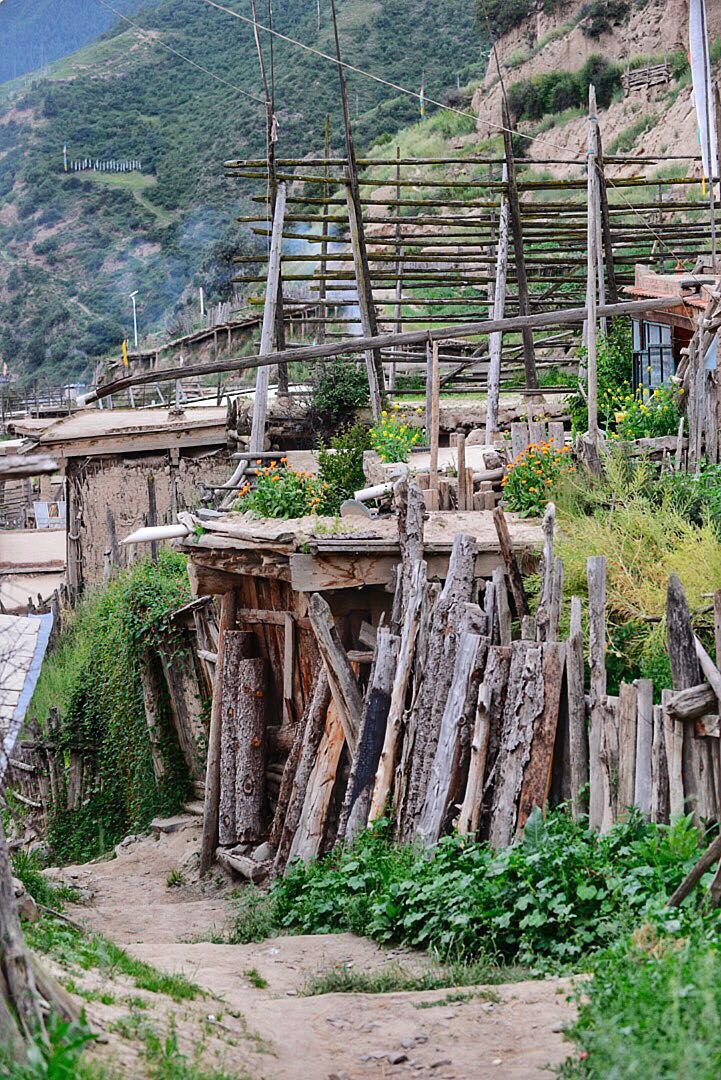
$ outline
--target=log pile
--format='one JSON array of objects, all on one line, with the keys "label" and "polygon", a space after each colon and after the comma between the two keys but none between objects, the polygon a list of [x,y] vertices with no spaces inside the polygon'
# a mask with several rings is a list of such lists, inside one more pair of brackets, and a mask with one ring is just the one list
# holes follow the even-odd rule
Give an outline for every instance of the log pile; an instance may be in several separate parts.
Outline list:
[{"label": "log pile", "polygon": [[[534,808],[565,801],[576,818],[588,813],[591,826],[605,832],[634,805],[657,823],[690,811],[699,819],[718,817],[721,672],[694,634],[680,582],[671,578],[668,603],[668,649],[674,685],[655,706],[649,679],[621,685],[617,696],[607,693],[604,557],[588,559],[588,649],[583,639],[581,598],[571,597],[569,633],[562,638],[563,565],[554,552],[555,509],[550,505],[544,519],[544,543],[538,602],[532,614],[501,508],[494,511],[504,563],[480,589],[473,573],[475,542],[463,533],[456,536],[444,586],[429,581],[423,548],[424,498],[419,486],[403,477],[394,492],[401,550],[392,613],[376,631],[370,672],[361,680],[356,650],[345,648],[324,597],[314,593],[307,612],[321,655],[313,689],[287,755],[268,830],[246,835],[246,844],[268,836],[262,852],[266,871],[280,874],[293,859],[311,860],[340,842],[351,842],[368,824],[390,816],[397,840],[433,846],[448,831],[485,838],[497,850],[516,840]],[[248,812],[254,796],[222,771],[221,808],[232,792],[236,814]],[[234,850],[249,864],[238,871],[247,877],[262,877],[247,848]],[[717,599],[717,638],[721,649],[721,592]],[[583,681],[586,652],[590,670],[589,693]]]}]

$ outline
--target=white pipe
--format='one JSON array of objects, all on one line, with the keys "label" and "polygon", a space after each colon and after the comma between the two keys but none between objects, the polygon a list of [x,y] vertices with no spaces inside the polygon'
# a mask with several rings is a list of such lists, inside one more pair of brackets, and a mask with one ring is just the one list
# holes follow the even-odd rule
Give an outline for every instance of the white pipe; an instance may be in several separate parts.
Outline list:
[{"label": "white pipe", "polygon": [[187,526],[181,523],[176,524],[162,525],[141,528],[132,533],[121,541],[123,544],[136,543],[144,543],[161,540],[178,539],[190,535],[191,531]]},{"label": "white pipe", "polygon": [[354,499],[361,502],[379,498],[392,493],[396,481],[390,481],[375,486],[359,490],[354,493]]}]

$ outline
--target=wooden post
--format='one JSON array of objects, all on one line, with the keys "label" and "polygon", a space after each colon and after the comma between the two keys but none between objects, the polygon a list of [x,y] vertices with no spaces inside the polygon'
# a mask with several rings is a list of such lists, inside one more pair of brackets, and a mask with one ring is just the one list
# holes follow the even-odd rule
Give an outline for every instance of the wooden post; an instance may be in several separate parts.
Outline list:
[{"label": "wooden post", "polygon": [[603,736],[604,719],[603,714],[606,692],[605,643],[606,561],[604,556],[592,556],[587,561],[588,590],[589,598],[589,654],[591,706],[589,732],[589,826],[600,830],[612,809],[610,803],[611,796],[608,774],[604,764],[605,759]]},{"label": "wooden post", "polygon": [[652,808],[652,766],[653,744],[653,684],[651,679],[639,679],[637,683],[637,724],[636,761],[634,791],[634,803],[646,817],[650,817]]},{"label": "wooden post", "polygon": [[[502,111],[503,133],[506,163],[508,175],[508,198],[511,228],[513,239],[518,292],[519,312],[521,316],[530,315],[530,302],[526,269],[524,256],[522,220],[518,196],[510,119],[507,103],[504,96]],[[526,389],[538,389],[538,383],[532,330],[524,326],[522,334]]]},{"label": "wooden post", "polygon": [[600,219],[604,250],[608,300],[614,304],[619,302],[619,292],[616,279],[613,246],[608,199],[600,125],[597,123],[596,130],[597,149],[596,160],[597,176],[600,210]]},{"label": "wooden post", "polygon": [[581,795],[589,780],[588,736],[586,732],[584,682],[584,648],[582,624],[582,606],[580,597],[573,596],[571,600],[570,629],[566,657],[567,689],[571,796],[571,810],[574,820],[578,820],[582,815],[587,799]]},{"label": "wooden post", "polygon": [[458,831],[461,835],[474,834],[478,831],[481,817],[487,761],[492,728],[500,732],[510,665],[511,651],[510,646],[494,647],[489,648],[483,679],[479,691],[474,730],[471,745],[471,755],[466,790],[458,821]]},{"label": "wooden post", "polygon": [[[276,201],[267,274],[263,321],[261,334],[260,355],[271,354],[273,345],[273,336],[275,331],[283,229],[286,203],[286,184],[282,182],[277,185]],[[257,374],[249,448],[252,453],[264,450],[268,391],[270,367],[258,367]]]},{"label": "wooden post", "polygon": [[[335,0],[331,0],[331,11],[345,132],[349,202],[349,215],[354,261],[361,313],[361,320],[367,322],[368,330],[364,329],[364,333],[377,334],[377,317],[373,301],[372,288],[363,223],[362,208],[346,83],[341,54]],[[379,422],[385,389],[380,350],[373,350],[366,358],[374,419]]]},{"label": "wooden post", "polygon": [[235,622],[237,599],[235,590],[222,594],[218,645],[208,742],[202,844],[201,848],[200,873],[206,873],[212,865],[218,838],[220,787],[221,719],[222,713],[224,652],[226,632],[233,629]]},{"label": "wooden post", "polygon": [[[370,275],[367,265],[367,254],[363,237],[363,227],[359,209],[354,199],[350,181],[346,190],[350,232],[361,325],[364,336],[370,337],[377,333],[374,304],[371,289]],[[365,354],[366,367],[369,385],[371,409],[374,421],[378,423],[381,419],[384,391],[384,378],[380,350],[368,349]]]},{"label": "wooden post", "polygon": [[501,507],[497,507],[493,512],[493,519],[499,544],[516,610],[516,615],[519,619],[531,615],[521,573],[515,554],[505,514]]},{"label": "wooden post", "polygon": [[430,458],[428,500],[427,505],[429,510],[439,510],[439,488],[438,465],[439,437],[439,402],[440,394],[438,342],[434,341],[432,345],[431,386],[431,413],[429,437],[430,441]]},{"label": "wooden post", "polygon": [[[506,194],[502,192],[501,197],[493,308],[492,315],[494,319],[504,318],[505,310],[508,258],[509,203]],[[503,336],[502,332],[494,332],[489,337],[489,357],[486,426],[485,442],[490,445],[498,428],[498,416]],[[507,165],[503,166],[503,180],[508,182],[508,172]]]},{"label": "wooden post", "polygon": [[329,114],[326,114],[324,126],[324,138],[325,158],[323,193],[324,203],[322,213],[322,240],[320,250],[320,276],[318,284],[319,317],[316,327],[316,341],[322,345],[326,339],[326,327],[325,318],[328,314],[329,310],[325,302],[327,298],[327,263],[328,249],[329,209],[328,201],[330,193],[330,188],[328,182],[328,162],[330,158],[330,121]]},{"label": "wooden post", "polygon": [[[397,278],[395,288],[395,329],[398,334],[402,333],[403,328],[402,313],[403,269],[403,253],[401,215],[402,210],[401,203],[401,190],[400,181],[401,177],[400,154],[400,147],[396,146],[396,185],[397,215],[395,231],[395,241],[397,261],[396,265],[397,271]],[[396,361],[394,360],[390,367],[389,380],[389,389],[394,392],[396,384]]]},{"label": "wooden post", "polygon": [[244,659],[234,665],[230,660],[230,652],[226,650],[224,658],[224,685],[223,720],[234,722],[237,738],[237,750],[235,766],[235,826],[239,843],[257,842],[262,837],[266,795],[266,773],[268,686],[267,662],[264,658]]},{"label": "wooden post", "polygon": [[638,714],[638,690],[636,685],[621,683],[619,690],[618,723],[619,741],[618,792],[617,800],[619,814],[627,810],[634,805]]},{"label": "wooden post", "polygon": [[467,489],[466,457],[465,450],[465,435],[461,433],[456,435],[456,454],[458,493],[457,509],[460,511],[472,510],[472,491],[470,494],[470,501],[468,496]]},{"label": "wooden post", "polygon": [[344,731],[333,699],[327,712],[322,736],[305,791],[300,816],[290,845],[289,860],[299,859],[308,861],[320,855],[331,797],[344,744]]},{"label": "wooden post", "polygon": [[[222,846],[235,845],[239,840],[236,816],[236,784],[238,749],[238,727],[236,713],[236,705],[232,700],[234,688],[237,682],[237,673],[240,662],[258,654],[255,636],[252,632],[229,630],[224,634],[223,666],[224,665],[221,722],[220,771],[218,843]],[[226,669],[230,673],[229,680],[225,675]]]},{"label": "wooden post", "polygon": [[597,172],[596,173],[597,120],[595,87],[589,85],[588,157],[587,162],[587,279],[586,302],[587,311],[586,324],[588,429],[588,441],[595,458],[598,454],[599,435],[598,422],[597,340],[597,233],[596,194]]}]

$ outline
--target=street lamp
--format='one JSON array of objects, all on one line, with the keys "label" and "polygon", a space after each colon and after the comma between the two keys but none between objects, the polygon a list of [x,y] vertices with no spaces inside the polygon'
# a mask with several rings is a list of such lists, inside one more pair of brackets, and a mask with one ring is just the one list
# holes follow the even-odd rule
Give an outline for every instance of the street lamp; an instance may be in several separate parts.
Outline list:
[{"label": "street lamp", "polygon": [[129,295],[132,302],[133,310],[134,343],[136,352],[138,349],[138,336],[137,317],[136,298],[139,290],[136,290]]}]

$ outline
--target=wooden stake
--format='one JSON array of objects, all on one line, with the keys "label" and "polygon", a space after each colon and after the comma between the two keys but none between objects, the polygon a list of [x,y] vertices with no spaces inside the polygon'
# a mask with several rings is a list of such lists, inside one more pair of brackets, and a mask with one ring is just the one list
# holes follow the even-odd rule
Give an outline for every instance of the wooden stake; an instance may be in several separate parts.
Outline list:
[{"label": "wooden stake", "polygon": [[637,683],[637,722],[636,763],[634,789],[634,803],[646,817],[650,817],[652,808],[652,765],[653,743],[653,682],[649,679],[639,679]]},{"label": "wooden stake", "polygon": [[[275,210],[267,274],[264,311],[260,347],[260,356],[272,353],[276,320],[282,239],[286,200],[286,185],[282,181],[277,188]],[[269,378],[270,367],[258,368],[253,406],[253,413],[249,448],[252,453],[264,450]]]},{"label": "wooden stake", "polygon": [[[509,202],[506,195],[502,194],[501,199],[493,307],[492,318],[499,319],[504,317],[505,309],[508,257]],[[498,414],[503,334],[496,332],[489,336],[489,358],[486,425],[486,443],[491,444],[498,427]],[[503,179],[508,182],[508,168],[504,163],[503,172]]]},{"label": "wooden stake", "polygon": [[516,616],[520,619],[531,614],[523,583],[522,575],[513,549],[513,545],[504,511],[498,506],[493,512],[493,519],[499,543],[501,553],[506,569],[506,573],[514,601]]},{"label": "wooden stake", "polygon": [[206,873],[212,865],[218,840],[220,785],[221,720],[222,712],[223,678],[223,666],[226,632],[234,628],[237,600],[236,592],[232,590],[222,595],[218,645],[208,742],[202,843],[201,847],[200,874]]},{"label": "wooden stake", "polygon": [[429,436],[430,442],[430,463],[429,472],[430,480],[428,492],[428,510],[439,510],[439,487],[438,464],[439,438],[439,412],[440,390],[438,352],[438,342],[434,341],[432,345],[431,386],[431,415]]},{"label": "wooden stake", "polygon": [[313,593],[308,604],[308,614],[322,659],[325,665],[332,694],[351,755],[355,754],[357,737],[362,713],[363,702],[355,675],[339,636],[329,605],[319,593]]},{"label": "wooden stake", "polygon": [[584,672],[584,646],[582,624],[582,606],[580,598],[575,596],[571,598],[570,631],[567,647],[566,661],[571,792],[571,809],[574,820],[578,820],[584,811],[587,799],[580,794],[589,782],[589,762],[588,739],[585,717]]},{"label": "wooden stake", "polygon": [[589,732],[589,824],[591,828],[600,829],[611,811],[609,777],[604,765],[603,729],[604,725],[603,709],[606,692],[605,634],[606,561],[604,556],[595,556],[587,560],[588,591],[589,597],[589,653],[591,706]]}]

